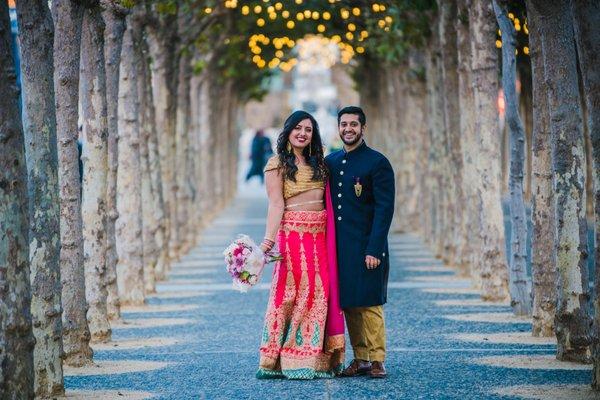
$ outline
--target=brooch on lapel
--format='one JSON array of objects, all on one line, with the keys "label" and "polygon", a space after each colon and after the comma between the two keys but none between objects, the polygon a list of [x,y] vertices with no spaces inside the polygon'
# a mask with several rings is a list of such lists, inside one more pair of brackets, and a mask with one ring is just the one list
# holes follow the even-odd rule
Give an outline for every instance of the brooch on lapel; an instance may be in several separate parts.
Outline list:
[{"label": "brooch on lapel", "polygon": [[355,177],[355,182],[354,187],[355,193],[357,197],[360,197],[362,192],[362,186],[360,182],[360,178],[359,177]]}]

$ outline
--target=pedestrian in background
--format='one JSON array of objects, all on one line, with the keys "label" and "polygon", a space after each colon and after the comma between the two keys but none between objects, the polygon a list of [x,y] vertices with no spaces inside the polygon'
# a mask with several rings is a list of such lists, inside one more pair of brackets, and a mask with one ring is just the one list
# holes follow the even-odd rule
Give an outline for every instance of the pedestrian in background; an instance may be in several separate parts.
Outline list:
[{"label": "pedestrian in background", "polygon": [[261,180],[261,183],[264,183],[264,174],[263,169],[267,161],[273,153],[270,139],[264,135],[264,131],[260,128],[256,133],[252,141],[250,158],[251,162],[250,168],[246,176],[246,181],[247,181],[254,176],[259,176]]}]

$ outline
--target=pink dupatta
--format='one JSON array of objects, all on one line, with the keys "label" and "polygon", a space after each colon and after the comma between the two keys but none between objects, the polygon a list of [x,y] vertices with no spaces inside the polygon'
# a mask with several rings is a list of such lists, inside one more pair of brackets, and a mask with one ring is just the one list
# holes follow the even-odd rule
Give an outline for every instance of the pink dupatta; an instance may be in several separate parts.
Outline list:
[{"label": "pink dupatta", "polygon": [[327,219],[326,224],[326,239],[329,279],[329,295],[328,308],[325,334],[326,332],[325,351],[329,352],[338,349],[344,349],[344,329],[345,329],[343,312],[340,306],[337,257],[335,227],[335,220],[329,183],[327,182],[325,190]]}]

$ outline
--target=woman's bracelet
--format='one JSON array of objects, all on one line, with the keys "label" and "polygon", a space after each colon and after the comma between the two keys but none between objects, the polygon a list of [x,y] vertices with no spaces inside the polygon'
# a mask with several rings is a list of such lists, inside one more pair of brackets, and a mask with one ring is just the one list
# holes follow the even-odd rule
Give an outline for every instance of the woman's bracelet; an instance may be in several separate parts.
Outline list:
[{"label": "woman's bracelet", "polygon": [[275,244],[275,242],[274,241],[267,238],[264,238],[261,244],[267,249],[267,251],[271,250]]}]

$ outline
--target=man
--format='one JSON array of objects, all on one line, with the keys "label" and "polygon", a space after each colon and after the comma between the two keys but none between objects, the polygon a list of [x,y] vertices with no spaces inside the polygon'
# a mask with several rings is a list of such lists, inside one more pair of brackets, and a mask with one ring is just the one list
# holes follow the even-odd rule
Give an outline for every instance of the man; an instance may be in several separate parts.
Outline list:
[{"label": "man", "polygon": [[385,330],[383,307],[387,300],[387,286],[389,270],[389,258],[387,238],[393,215],[395,190],[393,169],[385,156],[367,146],[363,138],[366,126],[366,116],[361,108],[352,106],[343,108],[338,114],[339,135],[344,145],[342,149],[327,156],[326,160],[331,176],[329,181],[336,223],[337,249],[339,275],[340,303],[344,311],[354,355],[352,363],[342,372],[342,376],[355,376],[368,374],[373,378],[383,378],[387,375],[384,367],[385,353]]}]

